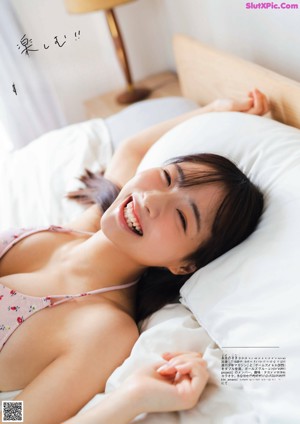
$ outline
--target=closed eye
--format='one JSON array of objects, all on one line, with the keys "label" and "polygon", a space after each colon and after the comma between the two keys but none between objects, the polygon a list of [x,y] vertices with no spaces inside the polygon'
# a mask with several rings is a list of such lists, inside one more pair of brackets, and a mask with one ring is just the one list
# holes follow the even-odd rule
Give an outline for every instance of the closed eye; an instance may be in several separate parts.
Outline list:
[{"label": "closed eye", "polygon": [[181,222],[184,232],[186,232],[187,228],[187,222],[185,217],[182,212],[178,209],[177,210],[178,214],[180,218]]},{"label": "closed eye", "polygon": [[163,169],[164,175],[166,181],[168,186],[170,186],[172,181],[171,179],[171,175],[170,174],[167,170]]}]

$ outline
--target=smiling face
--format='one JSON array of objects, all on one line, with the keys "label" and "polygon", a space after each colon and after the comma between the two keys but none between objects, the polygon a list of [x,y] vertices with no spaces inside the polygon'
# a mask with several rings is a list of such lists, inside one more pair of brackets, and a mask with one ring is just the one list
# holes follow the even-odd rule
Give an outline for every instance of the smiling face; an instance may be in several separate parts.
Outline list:
[{"label": "smiling face", "polygon": [[104,214],[101,221],[101,228],[106,237],[122,251],[138,264],[146,267],[151,266],[168,267],[173,273],[180,274],[194,272],[194,265],[183,259],[193,252],[210,237],[212,227],[216,213],[224,197],[225,191],[220,184],[203,184],[184,188],[180,187],[180,183],[187,173],[211,170],[208,166],[184,162],[179,164],[171,164],[161,168],[153,168],[138,174],[126,184],[115,201]]}]

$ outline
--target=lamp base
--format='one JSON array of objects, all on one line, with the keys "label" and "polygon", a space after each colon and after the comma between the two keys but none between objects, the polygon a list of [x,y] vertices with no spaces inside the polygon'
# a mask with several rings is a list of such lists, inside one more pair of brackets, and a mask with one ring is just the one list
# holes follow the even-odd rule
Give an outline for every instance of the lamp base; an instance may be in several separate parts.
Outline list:
[{"label": "lamp base", "polygon": [[134,88],[130,88],[126,91],[118,95],[116,99],[119,104],[129,104],[137,102],[142,100],[146,98],[151,94],[151,90],[146,88],[136,88],[132,87]]}]

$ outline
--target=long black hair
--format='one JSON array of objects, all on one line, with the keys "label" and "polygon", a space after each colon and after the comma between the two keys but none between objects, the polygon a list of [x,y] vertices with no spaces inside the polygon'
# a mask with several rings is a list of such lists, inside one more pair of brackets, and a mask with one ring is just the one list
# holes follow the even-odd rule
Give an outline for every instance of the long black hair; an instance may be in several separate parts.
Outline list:
[{"label": "long black hair", "polygon": [[[214,154],[203,153],[177,157],[169,161],[168,164],[178,164],[184,162],[196,164],[207,165],[205,169],[194,170],[185,173],[184,178],[179,184],[181,188],[196,186],[204,184],[220,184],[225,190],[225,195],[216,213],[211,232],[211,237],[186,258],[194,264],[199,269],[245,240],[255,229],[263,210],[263,194],[234,163],[222,156]],[[136,321],[143,319],[168,303],[176,301],[179,295],[179,290],[192,274],[174,275],[166,268],[150,267],[142,275],[138,284],[136,300]],[[69,193],[68,197],[85,204],[92,204],[97,203],[103,212],[108,208],[118,195],[120,188],[104,178],[103,173],[93,173],[86,170],[86,174],[79,179],[85,184],[85,188]]]}]

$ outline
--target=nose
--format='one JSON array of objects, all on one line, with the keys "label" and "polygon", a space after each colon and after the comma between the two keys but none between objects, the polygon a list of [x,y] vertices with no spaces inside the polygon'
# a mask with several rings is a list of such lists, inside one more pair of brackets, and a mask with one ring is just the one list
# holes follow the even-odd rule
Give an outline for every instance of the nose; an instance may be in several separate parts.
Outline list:
[{"label": "nose", "polygon": [[156,190],[150,190],[152,191],[147,191],[143,193],[143,205],[148,214],[150,218],[155,218],[159,216],[164,213],[168,206],[172,204],[176,201],[176,194],[174,193]]}]

